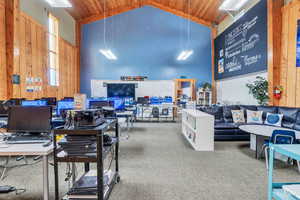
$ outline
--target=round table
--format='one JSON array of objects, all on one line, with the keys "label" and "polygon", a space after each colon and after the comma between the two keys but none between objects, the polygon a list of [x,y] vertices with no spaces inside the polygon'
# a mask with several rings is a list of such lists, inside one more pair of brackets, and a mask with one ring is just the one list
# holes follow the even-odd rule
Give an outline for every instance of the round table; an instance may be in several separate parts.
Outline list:
[{"label": "round table", "polygon": [[250,148],[253,149],[255,148],[256,154],[256,158],[258,158],[259,148],[260,150],[262,146],[266,137],[271,137],[274,130],[285,130],[294,131],[296,135],[296,139],[300,139],[300,131],[298,131],[291,129],[280,127],[273,126],[261,124],[250,124],[246,125],[243,125],[239,126],[239,129],[248,133],[251,134],[250,141]]}]

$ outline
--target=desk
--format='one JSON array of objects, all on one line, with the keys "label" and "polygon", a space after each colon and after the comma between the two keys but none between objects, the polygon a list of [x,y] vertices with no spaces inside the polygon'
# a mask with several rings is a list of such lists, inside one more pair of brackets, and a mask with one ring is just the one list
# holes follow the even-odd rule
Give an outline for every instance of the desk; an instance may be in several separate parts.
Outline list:
[{"label": "desk", "polygon": [[0,148],[0,156],[42,156],[43,158],[43,194],[44,200],[49,200],[49,182],[48,163],[48,157],[53,151],[53,145],[51,145],[47,147],[43,147],[43,145],[41,144],[12,144],[5,148]]},{"label": "desk", "polygon": [[122,112],[117,112],[116,114],[117,118],[126,118],[127,124],[127,131],[129,131],[129,123],[131,123],[131,127],[133,127],[134,115],[135,117],[134,112],[135,111],[126,111]]},{"label": "desk", "polygon": [[277,200],[296,200],[296,198],[290,195],[283,190],[283,186],[286,185],[300,184],[300,182],[291,183],[289,182],[283,182],[277,183],[273,182],[273,170],[274,156],[275,152],[282,154],[298,161],[300,161],[300,146],[299,144],[287,145],[280,145],[272,144],[271,143],[269,155],[270,154],[269,162],[268,183],[268,200],[276,199]]},{"label": "desk", "polygon": [[248,125],[243,125],[239,126],[239,129],[251,134],[250,145],[251,143],[250,147],[251,149],[256,151],[256,159],[257,157],[258,159],[260,150],[259,148],[262,147],[265,138],[268,137],[268,138],[271,137],[274,130],[287,130],[294,131],[296,134],[296,138],[299,139],[300,139],[300,131],[298,131],[291,129],[280,127],[265,125],[258,125],[250,124]]}]

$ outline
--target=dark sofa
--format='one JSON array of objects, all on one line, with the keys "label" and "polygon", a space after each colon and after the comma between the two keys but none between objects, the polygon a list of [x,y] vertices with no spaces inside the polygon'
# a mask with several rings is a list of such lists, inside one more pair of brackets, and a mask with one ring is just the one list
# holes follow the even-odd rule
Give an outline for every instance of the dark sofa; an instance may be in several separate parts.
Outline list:
[{"label": "dark sofa", "polygon": [[233,122],[231,110],[244,110],[245,118],[247,120],[246,110],[263,111],[263,121],[265,121],[267,113],[278,113],[283,114],[282,127],[293,129],[300,131],[300,108],[279,107],[273,106],[265,106],[243,105],[232,105],[228,106],[215,106],[205,107],[199,108],[199,110],[215,116],[215,141],[241,141],[250,139],[250,135],[243,131],[238,128],[241,124],[236,124]]}]

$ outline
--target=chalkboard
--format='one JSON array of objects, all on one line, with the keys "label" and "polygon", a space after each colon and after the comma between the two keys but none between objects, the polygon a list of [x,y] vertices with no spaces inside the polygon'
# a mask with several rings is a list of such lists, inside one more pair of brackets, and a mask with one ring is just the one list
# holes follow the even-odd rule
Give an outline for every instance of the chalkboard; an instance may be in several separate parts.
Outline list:
[{"label": "chalkboard", "polygon": [[218,80],[245,74],[267,70],[267,43],[268,37],[267,30],[268,32],[267,19],[267,0],[260,0],[259,2],[239,19],[235,22],[214,40],[215,50],[215,79]]}]

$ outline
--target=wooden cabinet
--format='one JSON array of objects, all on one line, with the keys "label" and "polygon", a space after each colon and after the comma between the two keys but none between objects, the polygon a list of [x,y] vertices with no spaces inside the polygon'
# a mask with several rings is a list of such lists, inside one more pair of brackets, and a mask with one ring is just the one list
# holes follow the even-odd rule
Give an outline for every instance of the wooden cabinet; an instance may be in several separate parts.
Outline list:
[{"label": "wooden cabinet", "polygon": [[[191,99],[189,100],[195,101],[196,99],[196,79],[175,79],[175,101],[176,105],[177,103],[184,94],[188,95]],[[185,93],[188,92],[188,94]],[[188,88],[190,89],[187,89]]]}]

